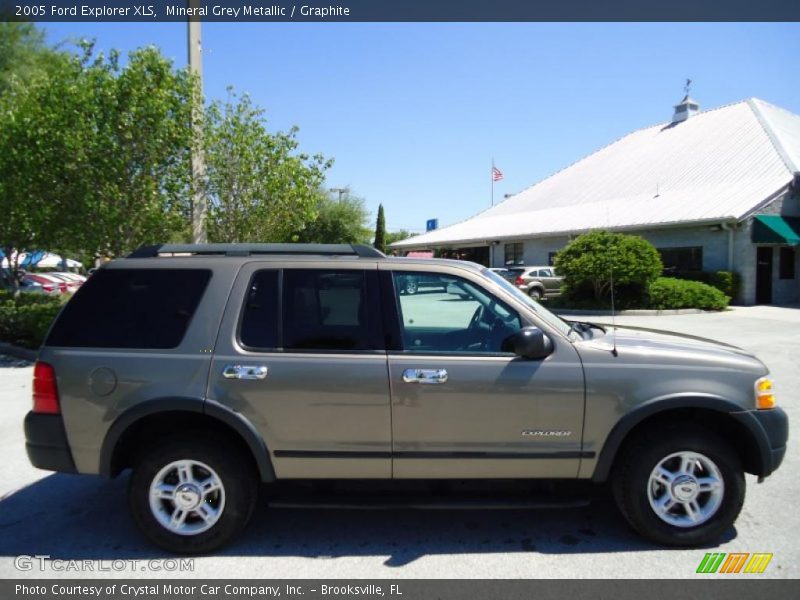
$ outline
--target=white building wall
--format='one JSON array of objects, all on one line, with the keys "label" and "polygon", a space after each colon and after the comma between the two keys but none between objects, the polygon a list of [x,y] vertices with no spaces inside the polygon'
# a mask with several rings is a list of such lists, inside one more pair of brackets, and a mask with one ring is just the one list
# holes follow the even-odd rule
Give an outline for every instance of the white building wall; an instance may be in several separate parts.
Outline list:
[{"label": "white building wall", "polygon": [[[739,304],[755,304],[756,274],[756,246],[752,242],[752,219],[747,219],[736,228],[732,234],[716,225],[668,228],[625,232],[643,237],[657,248],[702,246],[703,250],[703,271],[729,270],[729,244],[733,244],[733,261],[732,270],[739,273],[741,280],[740,294],[734,301]],[[505,244],[522,242],[525,265],[547,265],[549,253],[562,249],[571,240],[570,235],[503,242],[495,247],[492,266],[504,267]],[[795,279],[779,280],[779,253],[776,246],[773,263],[773,304],[800,303],[800,249],[796,249]],[[782,196],[758,210],[756,214],[780,214],[786,216],[800,216],[800,194]]]}]

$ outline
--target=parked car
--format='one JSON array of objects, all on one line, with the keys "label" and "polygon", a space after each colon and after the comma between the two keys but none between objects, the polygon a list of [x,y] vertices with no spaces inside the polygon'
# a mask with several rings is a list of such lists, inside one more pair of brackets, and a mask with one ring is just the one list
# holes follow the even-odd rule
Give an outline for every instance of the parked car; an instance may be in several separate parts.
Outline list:
[{"label": "parked car", "polygon": [[[100,267],[62,309],[39,352],[33,375],[33,407],[25,419],[26,447],[31,463],[38,468],[111,477],[131,468],[128,504],[136,526],[157,546],[180,554],[214,551],[243,531],[255,509],[260,483],[268,484],[267,502],[281,505],[372,506],[377,501],[416,506],[525,507],[588,502],[590,488],[608,482],[624,519],[645,538],[667,545],[703,546],[715,543],[734,523],[745,501],[745,472],[763,479],[779,468],[786,451],[789,421],[777,404],[766,365],[744,350],[691,336],[564,321],[498,275],[473,263],[389,258],[366,245],[213,245],[147,247]],[[409,276],[444,289],[438,294],[402,294]],[[500,487],[499,479],[525,488],[520,496]],[[335,493],[355,479],[357,496]],[[473,495],[469,486],[481,484],[492,492]]]},{"label": "parked car", "polygon": [[508,269],[514,276],[514,284],[521,290],[536,300],[544,298],[555,297],[561,295],[561,286],[563,282],[563,277],[558,276],[552,267],[548,266],[528,266],[524,267],[511,267]]},{"label": "parked car", "polygon": [[423,274],[407,274],[398,280],[398,288],[402,294],[413,295],[423,290],[430,291],[436,290],[442,292],[446,291],[446,287],[439,281],[433,278],[428,277]]},{"label": "parked car", "polygon": [[502,277],[508,281],[513,283],[515,281],[517,274],[506,268],[489,268],[489,270],[493,272]]}]

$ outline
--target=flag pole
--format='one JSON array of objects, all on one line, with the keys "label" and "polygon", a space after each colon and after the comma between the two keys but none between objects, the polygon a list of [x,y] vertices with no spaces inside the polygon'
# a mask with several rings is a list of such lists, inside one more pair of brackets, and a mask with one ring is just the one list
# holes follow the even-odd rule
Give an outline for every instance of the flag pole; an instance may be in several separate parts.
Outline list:
[{"label": "flag pole", "polygon": [[491,182],[491,206],[495,205],[494,204],[494,169],[495,169],[493,156],[491,162],[490,176]]}]

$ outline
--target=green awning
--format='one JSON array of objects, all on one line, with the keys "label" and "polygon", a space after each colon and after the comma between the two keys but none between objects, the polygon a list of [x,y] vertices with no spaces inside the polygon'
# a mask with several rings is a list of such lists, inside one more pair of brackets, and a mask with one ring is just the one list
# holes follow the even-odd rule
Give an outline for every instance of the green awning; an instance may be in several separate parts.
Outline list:
[{"label": "green awning", "polygon": [[755,215],[752,230],[752,243],[777,244],[800,245],[800,217],[786,217],[778,215]]}]

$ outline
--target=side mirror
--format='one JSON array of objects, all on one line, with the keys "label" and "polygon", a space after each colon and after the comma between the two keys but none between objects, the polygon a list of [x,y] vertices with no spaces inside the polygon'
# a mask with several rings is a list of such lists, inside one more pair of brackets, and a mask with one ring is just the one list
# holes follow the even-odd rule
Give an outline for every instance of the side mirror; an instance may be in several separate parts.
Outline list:
[{"label": "side mirror", "polygon": [[536,327],[524,327],[504,340],[501,346],[501,350],[505,352],[512,352],[517,355],[529,359],[540,359],[549,356],[553,351],[553,345],[551,340],[546,336],[542,330]]}]

